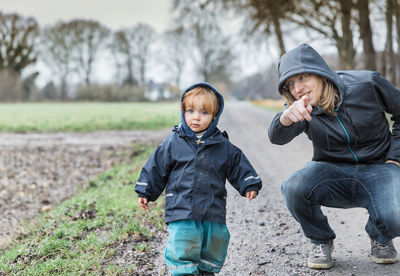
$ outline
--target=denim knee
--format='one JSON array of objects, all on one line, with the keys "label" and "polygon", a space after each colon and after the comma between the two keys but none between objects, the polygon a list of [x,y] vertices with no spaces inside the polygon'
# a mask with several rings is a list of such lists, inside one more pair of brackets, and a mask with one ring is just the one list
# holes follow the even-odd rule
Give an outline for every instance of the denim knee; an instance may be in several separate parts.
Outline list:
[{"label": "denim knee", "polygon": [[295,208],[296,205],[299,204],[303,205],[305,201],[307,201],[308,192],[307,191],[306,182],[304,178],[300,175],[294,175],[291,177],[282,184],[281,189],[282,195],[286,204],[287,205],[289,209]]},{"label": "denim knee", "polygon": [[384,214],[381,214],[380,219],[381,219],[381,223],[384,229],[383,233],[388,237],[392,238],[399,237],[400,235],[400,209],[398,208],[394,208]]}]

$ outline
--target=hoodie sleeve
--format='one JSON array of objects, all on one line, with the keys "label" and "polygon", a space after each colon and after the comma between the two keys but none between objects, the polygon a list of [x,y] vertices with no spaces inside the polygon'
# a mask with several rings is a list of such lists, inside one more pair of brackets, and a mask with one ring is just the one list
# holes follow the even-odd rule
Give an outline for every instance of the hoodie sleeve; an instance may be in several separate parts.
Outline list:
[{"label": "hoodie sleeve", "polygon": [[166,138],[157,148],[152,154],[142,169],[138,180],[135,187],[135,191],[140,197],[144,197],[151,201],[155,201],[160,195],[163,191],[166,185],[168,179],[169,171],[169,164],[171,159],[169,157],[169,147],[168,138]]},{"label": "hoodie sleeve", "polygon": [[240,149],[230,143],[230,148],[229,159],[230,161],[228,175],[228,180],[235,189],[244,197],[247,191],[255,191],[259,192],[262,186],[262,182],[260,178],[252,166],[247,158]]},{"label": "hoodie sleeve", "polygon": [[268,131],[268,135],[270,140],[273,144],[283,145],[290,142],[290,141],[301,133],[303,132],[306,126],[304,121],[296,123],[293,123],[293,124],[289,126],[285,126],[281,124],[280,120],[281,114],[282,116],[283,111],[282,111],[275,115],[275,116],[272,121]]},{"label": "hoodie sleeve", "polygon": [[378,72],[374,72],[373,77],[374,82],[376,90],[379,95],[385,111],[391,115],[391,119],[393,122],[391,142],[389,150],[386,159],[395,160],[400,162],[400,90],[396,89],[389,81],[381,76]]}]

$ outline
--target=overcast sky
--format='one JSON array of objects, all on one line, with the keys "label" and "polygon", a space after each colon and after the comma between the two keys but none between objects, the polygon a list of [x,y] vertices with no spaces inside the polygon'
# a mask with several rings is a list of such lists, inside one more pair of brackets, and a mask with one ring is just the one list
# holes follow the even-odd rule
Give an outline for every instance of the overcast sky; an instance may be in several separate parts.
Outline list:
[{"label": "overcast sky", "polygon": [[149,24],[154,27],[157,31],[161,32],[166,30],[171,22],[171,16],[169,16],[169,11],[172,0],[0,0],[0,12],[7,13],[15,12],[24,16],[33,16],[39,23],[41,27],[49,24],[53,24],[60,20],[65,21],[78,18],[85,19],[94,19],[114,30],[124,27],[130,27],[140,22]]}]

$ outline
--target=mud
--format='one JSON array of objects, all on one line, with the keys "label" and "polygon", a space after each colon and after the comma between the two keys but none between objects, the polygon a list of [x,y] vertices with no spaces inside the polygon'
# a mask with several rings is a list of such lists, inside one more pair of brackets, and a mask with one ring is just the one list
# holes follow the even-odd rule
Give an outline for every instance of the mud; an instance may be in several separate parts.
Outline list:
[{"label": "mud", "polygon": [[41,212],[47,211],[60,202],[76,193],[76,191],[88,185],[88,180],[95,177],[100,173],[116,164],[126,161],[127,153],[132,150],[132,142],[147,143],[158,143],[169,130],[160,131],[106,132],[98,132],[82,134],[74,133],[43,134],[37,133],[20,134],[0,133],[0,211],[2,215],[0,219],[0,248],[5,246],[19,233],[23,233],[22,222]]}]

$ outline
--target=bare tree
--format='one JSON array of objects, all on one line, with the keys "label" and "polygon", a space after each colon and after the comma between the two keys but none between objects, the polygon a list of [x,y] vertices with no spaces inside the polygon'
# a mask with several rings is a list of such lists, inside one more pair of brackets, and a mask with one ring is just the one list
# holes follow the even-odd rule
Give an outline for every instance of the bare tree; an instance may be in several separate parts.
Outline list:
[{"label": "bare tree", "polygon": [[286,52],[282,28],[282,22],[284,22],[287,13],[294,9],[295,1],[291,0],[222,0],[211,0],[197,1],[197,5],[193,5],[193,1],[185,0],[174,0],[174,7],[181,10],[180,16],[190,15],[194,13],[196,9],[205,9],[211,6],[213,6],[207,10],[212,11],[221,13],[221,11],[224,15],[226,10],[234,10],[237,15],[246,17],[246,19],[243,23],[243,29],[246,34],[250,36],[254,35],[255,32],[259,31],[265,35],[274,35],[280,50],[281,55]]},{"label": "bare tree", "polygon": [[230,86],[230,76],[233,69],[233,63],[234,57],[232,53],[233,48],[229,39],[224,33],[221,27],[220,18],[217,6],[219,2],[209,1],[203,1],[175,0],[174,5],[178,12],[178,17],[177,22],[178,26],[187,29],[189,38],[186,42],[190,43],[188,53],[194,62],[196,70],[203,80],[209,82],[220,82]]},{"label": "bare tree", "polygon": [[354,6],[353,1],[343,0],[302,0],[300,4],[296,6],[296,10],[288,16],[288,20],[302,27],[311,29],[322,35],[325,38],[332,40],[337,48],[340,60],[341,66],[344,69],[351,69],[355,68],[355,58],[356,52],[353,42],[353,38],[352,13]]},{"label": "bare tree", "polygon": [[165,61],[166,65],[169,67],[169,71],[174,75],[175,83],[176,87],[180,88],[181,84],[181,79],[186,60],[185,52],[187,49],[187,35],[185,31],[181,26],[172,30],[166,32],[164,36],[165,46],[166,44],[165,51],[166,58]]},{"label": "bare tree", "polygon": [[17,14],[4,14],[0,12],[0,70],[8,69],[20,74],[25,67],[36,62],[37,58],[36,46],[37,46],[39,35],[39,27],[35,19],[31,17],[22,17]]},{"label": "bare tree", "polygon": [[142,85],[146,85],[146,79],[147,67],[150,51],[150,46],[154,41],[156,37],[156,33],[152,27],[146,24],[137,24],[130,32],[130,38],[133,42],[135,46],[133,49],[134,51],[134,55],[137,61],[138,61],[140,81],[138,82]]},{"label": "bare tree", "polygon": [[109,30],[98,22],[91,20],[74,20],[69,23],[73,31],[72,34],[75,35],[75,44],[74,51],[77,60],[79,64],[78,70],[83,72],[85,81],[86,84],[90,84],[90,80],[93,68],[93,65],[96,60],[97,56],[99,52],[105,44],[109,34]]},{"label": "bare tree", "polygon": [[53,26],[48,27],[44,29],[42,37],[42,43],[43,47],[42,56],[44,61],[50,68],[55,76],[59,76],[61,87],[61,91],[60,95],[61,99],[67,99],[67,79],[76,66],[74,58],[74,52],[76,44],[76,37],[74,34],[74,26],[69,23],[59,22]]},{"label": "bare tree", "polygon": [[135,75],[134,48],[135,46],[132,40],[129,39],[130,35],[129,34],[130,31],[127,29],[122,29],[114,33],[112,42],[110,46],[112,52],[114,57],[115,62],[117,66],[117,76],[122,79],[122,85],[126,84],[132,86],[138,84],[137,80],[134,75]]},{"label": "bare tree", "polygon": [[[127,29],[122,29],[114,33],[114,38],[111,46],[116,63],[117,63],[118,73],[121,74],[121,69],[125,68],[126,76],[122,82],[129,85],[137,85],[135,84],[145,85],[146,81],[146,77],[147,65],[149,57],[149,49],[155,38],[155,31],[150,26],[143,24],[139,24],[134,27]],[[136,71],[140,78],[135,77]]]},{"label": "bare tree", "polygon": [[203,80],[207,82],[228,81],[233,57],[230,44],[228,38],[224,36],[220,28],[212,22],[205,25],[196,24],[192,27],[193,31],[192,37],[193,41],[193,48],[195,51],[192,56],[194,58],[197,71],[202,76]]},{"label": "bare tree", "polygon": [[245,25],[248,35],[253,35],[258,29],[266,35],[274,35],[280,50],[280,55],[283,55],[286,51],[282,27],[282,22],[285,22],[286,14],[293,10],[294,6],[294,2],[291,0],[248,0],[244,1],[234,0],[224,0],[226,3],[231,2],[239,13],[248,12],[249,21],[245,20]]}]

